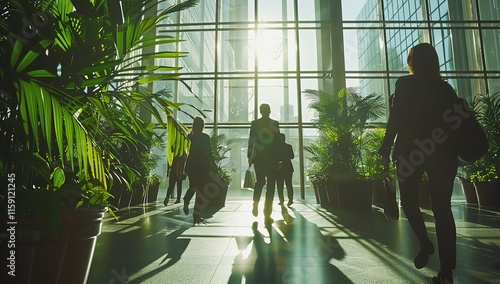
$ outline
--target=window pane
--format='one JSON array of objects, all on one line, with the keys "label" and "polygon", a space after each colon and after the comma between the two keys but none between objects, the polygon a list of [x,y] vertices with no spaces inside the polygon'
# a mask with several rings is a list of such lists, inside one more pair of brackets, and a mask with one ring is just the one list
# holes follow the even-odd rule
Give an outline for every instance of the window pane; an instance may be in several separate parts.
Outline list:
[{"label": "window pane", "polygon": [[184,68],[180,72],[186,73],[207,72],[213,72],[215,69],[215,31],[199,31],[197,32],[183,32],[178,34],[178,38],[185,40],[179,43],[179,51],[188,52],[188,56],[182,57],[179,60],[179,67]]},{"label": "window pane", "polygon": [[258,21],[294,21],[294,1],[272,0],[258,0]]},{"label": "window pane", "polygon": [[376,11],[376,7],[378,0],[359,0],[355,1],[349,0],[342,0],[342,17],[344,21],[367,20],[378,20],[377,12]]},{"label": "window pane", "polygon": [[385,70],[385,61],[383,57],[384,52],[383,35],[381,30],[369,29],[360,29],[356,30],[344,30],[344,51],[346,71],[356,71],[360,70],[365,71],[381,71]]},{"label": "window pane", "polygon": [[495,94],[499,92],[500,92],[500,73],[496,74],[492,74],[492,76],[496,76],[496,78],[492,78],[487,80],[490,94]]},{"label": "window pane", "polygon": [[218,54],[219,57],[218,68],[220,72],[253,72],[255,67],[254,60],[254,52],[255,48],[254,31],[246,30],[233,30],[229,31],[224,31],[220,32],[219,45],[220,51]]},{"label": "window pane", "polygon": [[[314,119],[316,114],[314,110],[310,109],[309,106],[314,100],[312,99],[311,95],[301,92],[302,112],[302,122],[307,123],[311,123]],[[301,82],[301,87],[302,91],[309,89],[312,90],[323,90],[323,89],[320,84],[320,82],[324,80],[316,79],[302,79]]]},{"label": "window pane", "polygon": [[478,94],[484,94],[486,89],[485,86],[485,81],[476,75],[470,74],[464,75],[466,79],[461,78],[457,78],[449,77],[451,78],[446,78],[448,83],[450,84],[457,93],[458,96],[466,99],[471,101],[474,96]]},{"label": "window pane", "polygon": [[[253,22],[254,20],[254,13],[255,9],[254,5],[254,1],[244,1],[224,0],[220,0],[220,10],[221,8],[220,17],[220,22],[244,22],[248,21]],[[204,2],[216,2],[214,1],[201,1]]]},{"label": "window pane", "polygon": [[[321,40],[321,30],[300,30],[299,33],[300,66],[301,70],[308,71],[316,71],[322,69],[331,69],[331,51],[328,37],[328,42]],[[325,67],[327,68],[319,68],[319,66]]]},{"label": "window pane", "polygon": [[486,70],[491,71],[495,71],[500,70],[500,58],[498,50],[500,49],[500,33],[498,29],[494,30],[492,29],[488,30],[482,30],[483,38],[483,43],[484,53],[486,64]]},{"label": "window pane", "polygon": [[218,117],[220,123],[249,123],[253,118],[253,106],[255,90],[254,89],[254,80],[236,79],[229,80],[218,80]]},{"label": "window pane", "polygon": [[[323,3],[326,3],[326,1],[304,0],[297,0],[298,8],[298,15],[299,21],[310,21],[315,20],[317,19],[316,14],[322,13],[327,14],[329,14],[322,11],[328,11],[329,7],[323,7],[319,6]],[[316,11],[321,11],[319,12]]]},{"label": "window pane", "polygon": [[181,18],[180,22],[185,24],[188,23],[200,23],[215,22],[215,5],[216,1],[199,1],[199,3],[193,7],[184,10],[180,12]]},{"label": "window pane", "polygon": [[292,71],[296,70],[295,57],[295,37],[293,31],[271,29],[273,30],[262,29],[257,31],[256,49],[258,58],[258,71]]},{"label": "window pane", "polygon": [[[203,114],[207,116],[204,121],[208,124],[214,122],[214,115],[213,111],[214,105],[214,80],[190,80],[185,82],[192,89],[191,93],[184,84],[176,84],[177,91],[174,88],[174,92],[178,97],[177,101],[181,102],[185,104],[181,109],[192,116],[201,116],[200,112],[188,105],[192,105],[199,110],[204,110]],[[179,120],[183,123],[192,123],[192,118],[183,113],[179,112],[178,115]],[[194,94],[198,97],[197,99]]]}]

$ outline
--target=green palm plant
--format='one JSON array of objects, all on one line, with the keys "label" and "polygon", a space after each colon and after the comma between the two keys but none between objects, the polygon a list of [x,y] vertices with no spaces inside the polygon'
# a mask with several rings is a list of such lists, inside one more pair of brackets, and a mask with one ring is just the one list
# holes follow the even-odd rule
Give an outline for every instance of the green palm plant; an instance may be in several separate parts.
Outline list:
[{"label": "green palm plant", "polygon": [[489,145],[489,149],[487,153],[472,165],[465,166],[467,172],[472,180],[481,182],[490,181],[496,181],[500,179],[500,91],[492,95],[484,94],[475,96],[473,102],[473,106],[478,122],[482,125],[487,137]]},{"label": "green palm plant", "polygon": [[[198,0],[189,0],[155,13],[157,1],[149,0],[120,1],[116,0],[75,1],[56,0],[28,1],[1,1],[0,20],[0,77],[1,81],[0,106],[1,160],[0,171],[16,173],[17,187],[29,195],[36,194],[47,198],[27,198],[29,207],[38,212],[46,212],[49,208],[37,201],[44,200],[45,204],[60,202],[63,192],[77,197],[76,206],[89,205],[106,205],[109,194],[106,190],[115,178],[130,184],[136,176],[133,166],[120,163],[120,146],[139,147],[139,142],[134,137],[141,134],[145,139],[153,139],[147,121],[138,116],[139,110],[155,118],[158,127],[167,131],[167,149],[169,161],[178,152],[183,152],[189,143],[186,138],[187,128],[176,120],[172,115],[175,110],[181,111],[182,104],[172,102],[162,94],[139,90],[139,85],[151,83],[158,80],[180,80],[176,72],[178,67],[155,65],[155,60],[187,56],[182,51],[144,52],[148,47],[154,47],[161,44],[174,46],[179,40],[170,36],[153,34],[156,25],[173,13],[181,11],[197,4]],[[57,178],[57,187],[53,186],[55,176],[60,177],[60,173],[65,173],[66,179]],[[56,217],[58,208],[52,208],[54,215],[45,213]]]},{"label": "green palm plant", "polygon": [[315,110],[316,114],[314,123],[324,137],[320,146],[328,151],[327,157],[332,161],[327,163],[329,175],[334,179],[358,179],[362,178],[362,167],[363,163],[362,146],[362,132],[365,127],[367,122],[380,118],[383,114],[383,102],[380,96],[375,94],[371,94],[366,96],[360,96],[358,88],[346,88],[333,95],[321,91],[313,90],[305,90],[304,92],[311,101],[309,108]]}]

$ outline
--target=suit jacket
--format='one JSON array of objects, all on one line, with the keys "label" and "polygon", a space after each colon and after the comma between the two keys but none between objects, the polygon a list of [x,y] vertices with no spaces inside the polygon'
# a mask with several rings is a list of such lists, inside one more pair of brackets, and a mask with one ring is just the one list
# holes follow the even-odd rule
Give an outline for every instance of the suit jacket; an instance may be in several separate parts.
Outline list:
[{"label": "suit jacket", "polygon": [[250,131],[248,143],[248,147],[247,158],[253,158],[253,162],[257,164],[262,163],[273,163],[273,165],[277,161],[277,157],[276,146],[279,140],[278,136],[280,132],[279,126],[279,122],[268,117],[262,117],[258,119],[253,121],[252,120]]},{"label": "suit jacket", "polygon": [[284,173],[290,173],[294,171],[293,166],[291,161],[294,157],[293,147],[289,144],[285,143],[279,143],[278,150],[279,155],[279,159],[282,163],[282,165],[280,171]]},{"label": "suit jacket", "polygon": [[207,178],[210,170],[212,169],[215,164],[211,149],[210,140],[209,134],[201,133],[192,133],[187,136],[191,143],[190,146],[189,153],[186,164],[186,171],[188,175],[197,175],[201,178]]},{"label": "suit jacket", "polygon": [[186,155],[183,155],[179,156],[175,156],[173,159],[172,165],[168,165],[168,163],[167,162],[168,170],[168,175],[171,180],[176,180],[178,181],[183,179],[185,165],[186,163]]},{"label": "suit jacket", "polygon": [[451,125],[444,117],[445,113],[453,109],[453,105],[456,101],[457,95],[451,86],[446,82],[440,78],[429,78],[424,76],[411,75],[401,77],[397,80],[395,92],[393,96],[386,132],[382,145],[379,150],[379,154],[388,157],[394,144],[393,159],[395,160],[403,158],[409,160],[411,155],[422,154],[426,158],[430,158],[441,155],[452,156],[456,154],[450,144],[449,133]]}]

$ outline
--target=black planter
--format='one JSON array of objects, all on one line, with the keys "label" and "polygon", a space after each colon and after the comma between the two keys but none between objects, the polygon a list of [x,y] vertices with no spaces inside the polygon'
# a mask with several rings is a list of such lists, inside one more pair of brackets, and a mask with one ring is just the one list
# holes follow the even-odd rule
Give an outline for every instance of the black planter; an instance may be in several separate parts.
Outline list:
[{"label": "black planter", "polygon": [[20,220],[16,228],[16,260],[22,260],[16,262],[16,283],[86,283],[90,268],[97,237],[101,232],[103,216],[106,210],[90,209],[61,210],[61,222],[58,232],[53,231],[38,220]]},{"label": "black planter", "polygon": [[327,203],[327,209],[333,212],[334,214],[338,209],[339,205],[338,204],[338,194],[337,185],[336,181],[332,179],[328,179],[326,185],[326,193],[328,202]]},{"label": "black planter", "polygon": [[371,215],[372,211],[372,189],[373,185],[371,181],[363,181],[356,180],[352,181],[337,181],[338,201],[338,212],[340,216],[345,215],[349,216],[356,215],[363,215],[361,216]]},{"label": "black planter", "polygon": [[204,188],[202,192],[202,206],[210,210],[218,210],[224,207],[227,196],[229,186],[229,182],[225,181],[215,174],[211,174],[207,183]]},{"label": "black planter", "polygon": [[466,203],[471,204],[478,204],[476,189],[472,181],[469,181],[464,179],[460,179],[461,183],[462,190],[464,194],[466,201]]},{"label": "black planter", "polygon": [[145,193],[142,185],[138,184],[133,184],[132,189],[130,201],[129,206],[133,206],[141,204],[144,202]]},{"label": "black planter", "polygon": [[318,185],[317,183],[312,183],[312,186],[313,188],[316,201],[317,204],[320,204],[320,199]]},{"label": "black planter", "polygon": [[477,193],[478,203],[480,207],[500,209],[500,180],[495,181],[487,182],[473,182]]},{"label": "black planter", "polygon": [[326,209],[328,209],[329,205],[326,183],[319,183],[317,186],[318,193],[320,206]]},{"label": "black planter", "polygon": [[160,185],[159,181],[158,183],[150,184],[148,187],[147,197],[147,201],[148,203],[152,203],[156,202],[158,195]]}]

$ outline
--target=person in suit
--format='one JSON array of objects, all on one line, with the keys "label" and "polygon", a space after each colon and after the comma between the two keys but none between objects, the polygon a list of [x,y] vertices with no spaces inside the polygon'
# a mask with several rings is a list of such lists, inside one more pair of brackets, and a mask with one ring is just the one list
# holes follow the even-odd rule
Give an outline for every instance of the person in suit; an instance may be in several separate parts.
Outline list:
[{"label": "person in suit", "polygon": [[200,217],[200,213],[202,206],[202,199],[203,191],[208,181],[210,171],[214,169],[215,164],[213,155],[211,150],[210,139],[209,135],[202,132],[204,128],[205,124],[204,120],[200,117],[195,117],[193,122],[192,131],[188,136],[190,143],[189,153],[186,164],[186,170],[189,180],[189,187],[183,199],[184,203],[183,211],[187,216],[189,213],[189,203],[196,192],[196,196],[193,217],[193,225],[205,221]]},{"label": "person in suit", "polygon": [[277,153],[276,148],[279,132],[279,122],[270,118],[271,109],[269,105],[264,103],[260,105],[259,110],[262,117],[251,122],[248,144],[248,152],[247,154],[249,167],[254,164],[256,179],[255,187],[253,195],[253,202],[252,215],[258,216],[258,206],[264,185],[266,185],[266,194],[263,213],[266,226],[272,224],[273,220],[270,216],[272,212],[272,204],[274,197],[276,182]]},{"label": "person in suit", "polygon": [[414,264],[417,269],[421,269],[427,265],[429,258],[434,252],[434,246],[429,238],[422,214],[419,207],[419,186],[425,171],[428,175],[430,186],[431,205],[434,216],[440,264],[440,269],[438,275],[432,279],[436,283],[453,283],[452,271],[456,264],[456,229],[451,209],[451,198],[458,165],[458,158],[449,138],[449,123],[443,118],[443,114],[452,109],[457,96],[452,87],[440,77],[438,56],[433,46],[426,43],[421,43],[410,49],[407,61],[410,75],[400,77],[396,83],[384,139],[379,151],[382,163],[386,166],[390,161],[389,156],[393,145],[392,158],[396,165],[402,208],[419,243],[420,250],[414,259]]},{"label": "person in suit", "polygon": [[170,198],[172,197],[173,191],[175,186],[177,185],[177,195],[176,199],[175,204],[180,203],[180,200],[182,192],[182,185],[184,177],[184,169],[186,161],[186,155],[184,152],[183,154],[175,156],[172,161],[172,165],[168,165],[167,175],[169,176],[169,184],[167,190],[167,194],[164,201],[164,205],[167,206]]},{"label": "person in suit", "polygon": [[293,193],[292,178],[294,170],[291,160],[294,158],[294,153],[292,145],[286,143],[286,135],[282,133],[279,134],[280,139],[277,147],[279,159],[278,161],[277,180],[277,187],[278,195],[280,202],[279,204],[283,206],[284,204],[284,185],[286,185],[287,191],[288,201],[287,205],[290,206],[293,204]]}]

